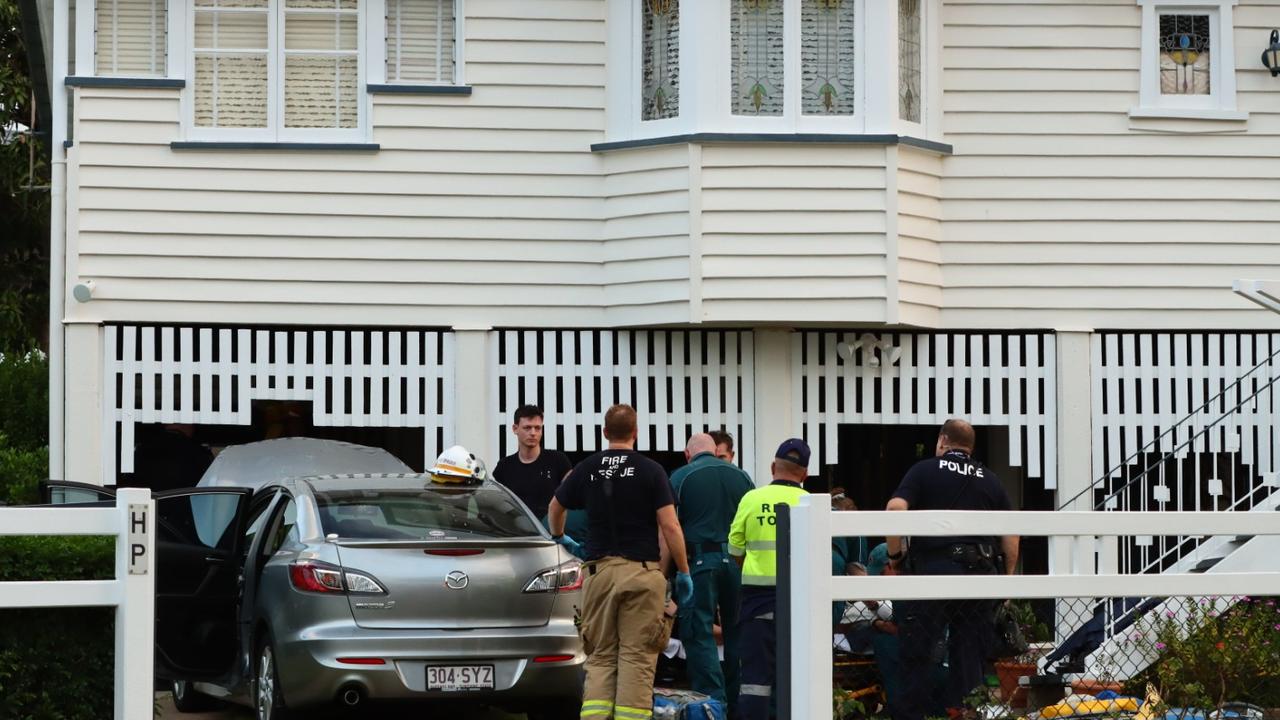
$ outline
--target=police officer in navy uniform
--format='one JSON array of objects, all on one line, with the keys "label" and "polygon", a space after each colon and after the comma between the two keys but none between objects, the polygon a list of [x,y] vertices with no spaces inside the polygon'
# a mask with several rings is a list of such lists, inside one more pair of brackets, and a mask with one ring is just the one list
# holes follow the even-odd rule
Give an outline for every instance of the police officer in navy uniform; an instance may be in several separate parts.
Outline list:
[{"label": "police officer in navy uniform", "polygon": [[[928,705],[933,693],[931,668],[937,664],[936,648],[945,641],[948,672],[942,703],[946,709],[961,708],[964,698],[983,682],[985,657],[993,639],[992,627],[995,602],[986,600],[901,601],[894,606],[900,632],[901,701],[890,709],[894,720],[920,720],[938,711]],[[890,511],[925,510],[1012,510],[1010,499],[994,472],[971,457],[975,442],[974,428],[967,422],[952,418],[943,425],[936,442],[936,457],[918,462],[907,472],[886,508]],[[916,575],[990,575],[1013,572],[1018,560],[1018,536],[947,536],[913,538],[906,547],[901,537],[887,537],[890,562],[897,571]]]}]

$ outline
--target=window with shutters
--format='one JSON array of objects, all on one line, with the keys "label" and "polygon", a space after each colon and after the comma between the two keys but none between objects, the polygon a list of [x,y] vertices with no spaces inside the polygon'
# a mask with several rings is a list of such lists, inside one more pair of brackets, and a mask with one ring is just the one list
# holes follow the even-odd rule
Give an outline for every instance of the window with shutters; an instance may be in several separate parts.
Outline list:
[{"label": "window with shutters", "polygon": [[101,76],[143,77],[148,76],[164,76],[166,72],[167,37],[166,32],[167,14],[165,0],[98,0],[95,7],[94,42],[94,73]]},{"label": "window with shutters", "polygon": [[190,74],[191,102],[190,122],[195,134],[218,139],[273,140],[325,140],[351,138],[361,129],[364,103],[361,76],[361,10],[357,0],[193,0]]},{"label": "window with shutters", "polygon": [[457,62],[457,9],[455,0],[385,0],[386,6],[386,79],[387,83],[442,85],[458,83]]}]

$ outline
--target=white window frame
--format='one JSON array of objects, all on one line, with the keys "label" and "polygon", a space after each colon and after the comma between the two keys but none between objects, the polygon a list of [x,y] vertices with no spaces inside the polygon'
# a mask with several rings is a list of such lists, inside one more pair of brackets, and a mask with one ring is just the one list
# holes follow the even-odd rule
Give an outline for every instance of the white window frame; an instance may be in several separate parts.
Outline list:
[{"label": "white window frame", "polygon": [[784,111],[780,116],[733,115],[730,100],[731,77],[730,0],[682,0],[680,10],[680,106],[678,118],[641,120],[642,50],[643,46],[640,0],[608,0],[607,141],[629,141],[690,133],[819,134],[900,134],[932,139],[940,135],[940,23],[939,0],[922,0],[922,123],[912,123],[898,118],[898,80],[897,3],[893,0],[856,0],[854,114],[840,117],[802,114],[801,77],[801,0],[785,0],[785,32]]},{"label": "white window frame", "polygon": [[[284,104],[284,79],[282,75],[285,52],[282,31],[286,0],[268,0],[268,95],[267,128],[225,128],[196,126],[194,118],[195,94],[194,7],[187,7],[181,12],[183,46],[173,51],[175,55],[180,51],[186,80],[182,98],[184,135],[186,140],[206,142],[309,143],[355,143],[368,141],[371,105],[367,91],[369,64],[370,11],[373,4],[367,0],[358,0],[357,55],[357,123],[355,128],[287,128],[283,126]],[[189,0],[170,5],[190,6]]]},{"label": "white window frame", "polygon": [[[366,53],[368,58],[377,58],[378,62],[370,63],[366,74],[368,84],[388,84],[400,87],[458,87],[466,85],[465,68],[465,36],[466,0],[454,0],[454,78],[452,82],[423,83],[388,80],[386,74],[386,46],[384,33],[386,25],[386,0],[367,0],[367,17],[378,21],[366,23]],[[361,0],[361,6],[365,5],[366,0]]]},{"label": "white window frame", "polygon": [[[1233,8],[1239,0],[1136,0],[1142,12],[1139,105],[1130,111],[1130,116],[1136,118],[1179,118],[1213,120],[1246,120],[1249,114],[1238,110],[1235,60]],[[1168,95],[1160,93],[1159,48],[1159,16],[1168,13],[1209,15],[1210,28],[1210,95]]]}]

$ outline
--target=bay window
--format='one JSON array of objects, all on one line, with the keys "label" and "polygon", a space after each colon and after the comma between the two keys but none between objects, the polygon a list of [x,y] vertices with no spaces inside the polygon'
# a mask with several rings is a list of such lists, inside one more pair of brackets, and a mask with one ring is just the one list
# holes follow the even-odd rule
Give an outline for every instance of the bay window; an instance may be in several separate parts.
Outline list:
[{"label": "bay window", "polygon": [[730,0],[731,82],[731,107],[733,115],[782,115],[785,83],[784,0]]},{"label": "bay window", "polygon": [[826,133],[923,135],[938,128],[930,120],[937,80],[931,67],[938,62],[935,0],[609,0],[609,58],[607,133],[612,142],[694,133],[754,133],[785,134]]},{"label": "bay window", "polygon": [[644,120],[655,120],[675,118],[679,115],[680,59],[680,0],[644,0],[642,8],[642,92],[641,103]]},{"label": "bay window", "polygon": [[828,0],[803,0],[801,6],[802,113],[809,115],[854,115],[856,98],[855,79],[857,39],[857,3]]}]

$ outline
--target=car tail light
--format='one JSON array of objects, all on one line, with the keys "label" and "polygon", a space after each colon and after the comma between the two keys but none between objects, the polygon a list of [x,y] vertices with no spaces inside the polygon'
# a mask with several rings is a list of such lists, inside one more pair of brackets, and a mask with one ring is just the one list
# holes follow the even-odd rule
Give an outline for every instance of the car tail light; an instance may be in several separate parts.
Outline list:
[{"label": "car tail light", "polygon": [[306,592],[332,594],[344,594],[348,592],[363,594],[385,594],[386,590],[371,576],[357,571],[343,569],[325,564],[313,562],[299,562],[289,565],[289,574],[291,583],[295,589]]},{"label": "car tail light", "polygon": [[581,589],[583,582],[583,571],[581,562],[574,560],[546,570],[533,577],[526,585],[523,591],[527,593],[550,592],[569,592]]},{"label": "car tail light", "polygon": [[534,658],[534,663],[542,663],[565,662],[575,659],[573,655],[549,655],[547,656],[539,656]]},{"label": "car tail light", "polygon": [[386,661],[382,658],[366,657],[340,657],[336,659],[338,663],[353,665],[385,665]]},{"label": "car tail light", "polygon": [[445,549],[425,550],[424,552],[429,555],[451,557],[463,557],[480,555],[484,553],[484,549],[464,549]]}]

